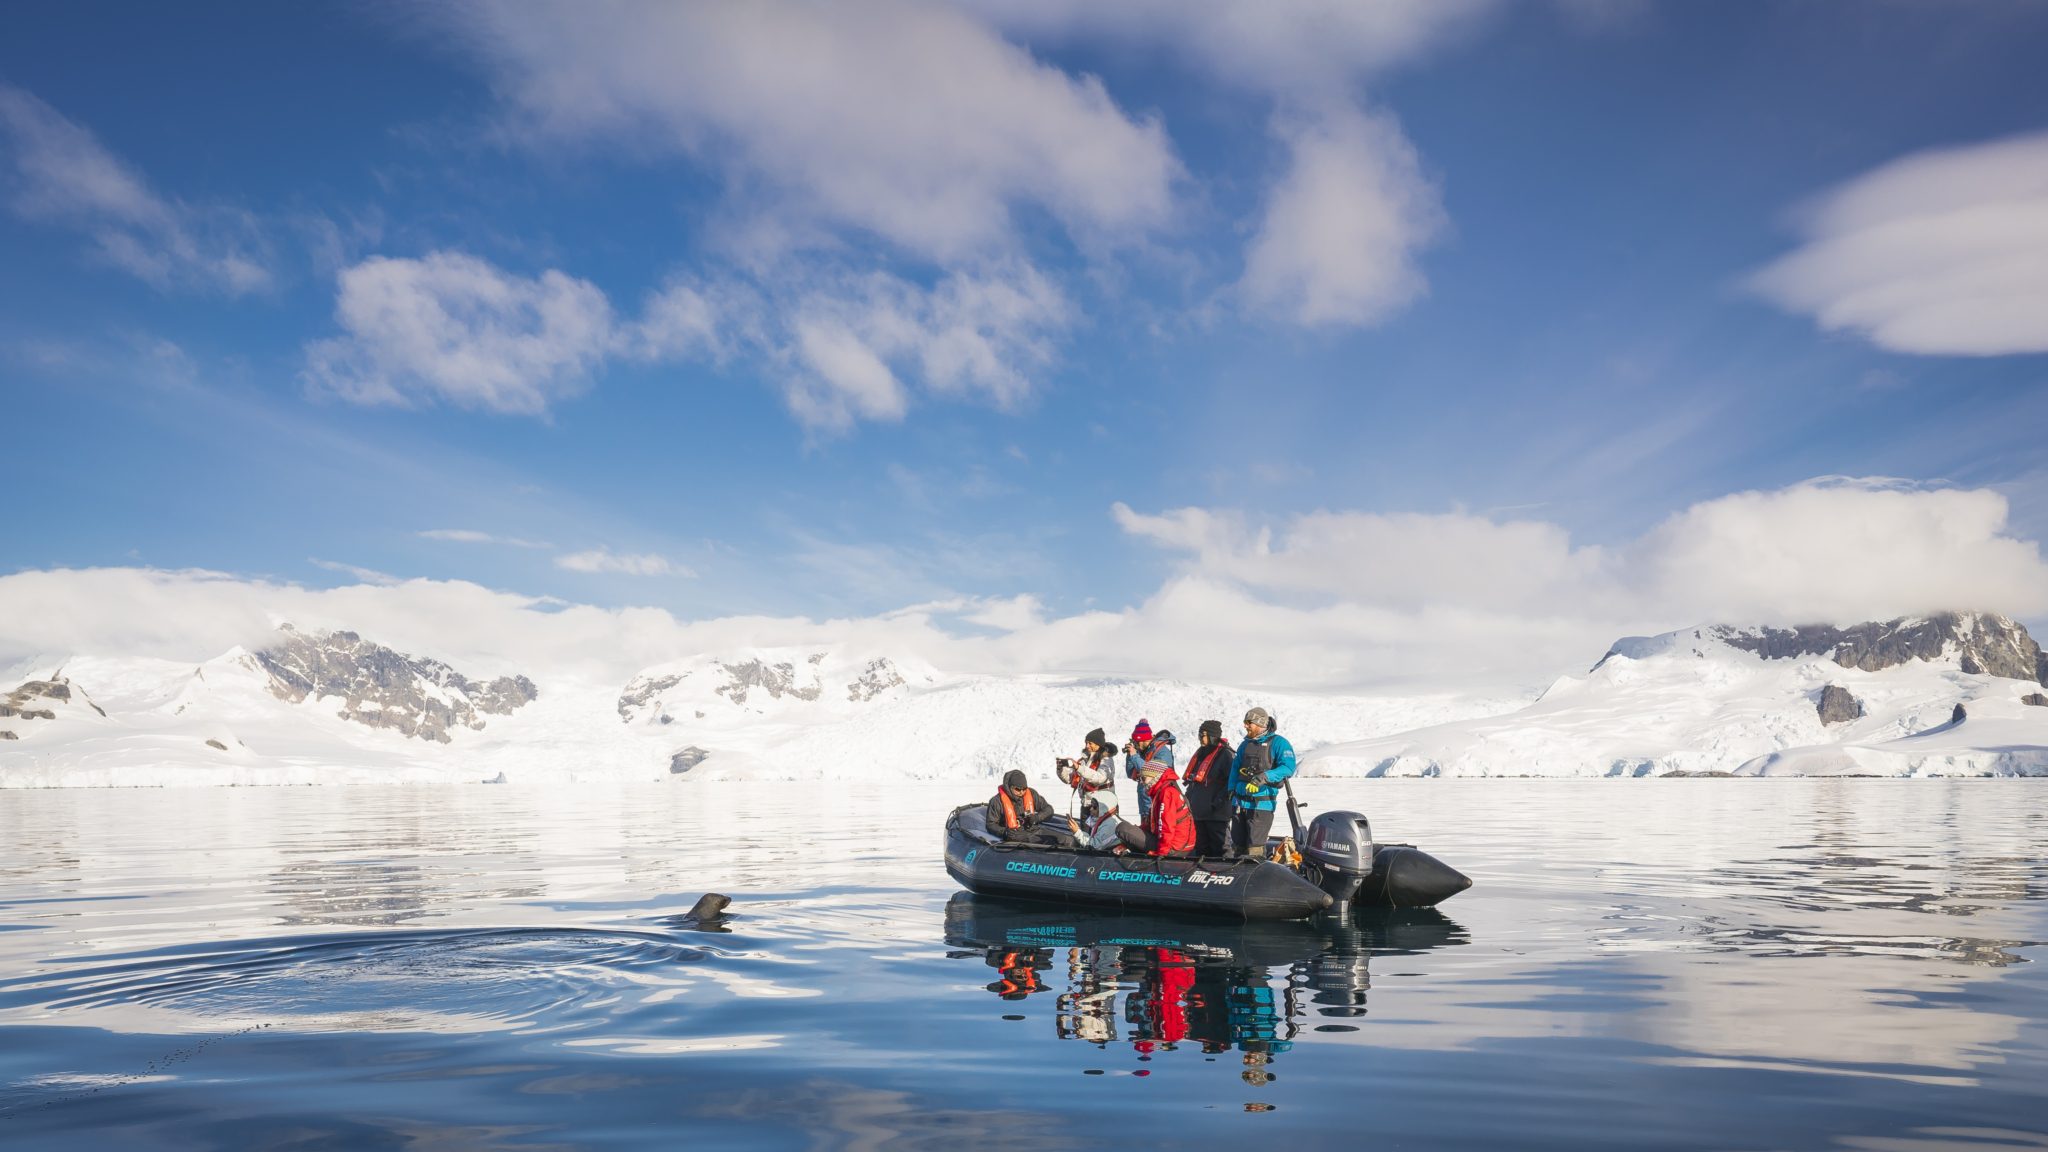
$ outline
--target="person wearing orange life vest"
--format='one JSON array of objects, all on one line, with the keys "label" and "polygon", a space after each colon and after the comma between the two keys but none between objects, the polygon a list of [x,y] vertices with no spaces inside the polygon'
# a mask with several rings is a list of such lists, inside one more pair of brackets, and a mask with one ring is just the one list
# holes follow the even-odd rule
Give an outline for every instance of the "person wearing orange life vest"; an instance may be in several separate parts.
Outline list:
[{"label": "person wearing orange life vest", "polygon": [[1055,809],[1041,796],[1028,786],[1025,773],[1014,769],[1006,773],[1002,783],[986,807],[985,820],[989,832],[1011,843],[1033,843],[1057,846],[1064,844],[1066,838],[1055,829],[1042,827],[1045,820],[1056,814]]},{"label": "person wearing orange life vest", "polygon": [[1172,766],[1165,766],[1148,791],[1150,805],[1140,825],[1135,826],[1127,822],[1117,828],[1126,848],[1157,856],[1188,856],[1195,846],[1195,826],[1178,786],[1178,778]]}]

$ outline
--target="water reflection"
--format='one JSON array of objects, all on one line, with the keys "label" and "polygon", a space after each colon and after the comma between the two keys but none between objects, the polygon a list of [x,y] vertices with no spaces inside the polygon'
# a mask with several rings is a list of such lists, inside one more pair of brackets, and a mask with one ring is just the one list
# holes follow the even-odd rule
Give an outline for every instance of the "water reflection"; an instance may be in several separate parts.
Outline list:
[{"label": "water reflection", "polygon": [[1301,1030],[1355,1031],[1349,1021],[1367,1015],[1371,956],[1409,956],[1470,942],[1467,930],[1437,909],[1381,910],[1364,914],[1351,924],[1292,922],[1247,924],[1131,915],[1015,902],[961,892],[947,901],[944,933],[953,958],[980,960],[997,974],[985,989],[1004,1001],[1022,1001],[1044,993],[1054,997],[1054,1035],[1097,1045],[1126,1044],[1141,1057],[1188,1047],[1205,1054],[1241,1053],[1245,1082],[1260,1087],[1274,1079],[1274,1058],[1291,1050]]}]

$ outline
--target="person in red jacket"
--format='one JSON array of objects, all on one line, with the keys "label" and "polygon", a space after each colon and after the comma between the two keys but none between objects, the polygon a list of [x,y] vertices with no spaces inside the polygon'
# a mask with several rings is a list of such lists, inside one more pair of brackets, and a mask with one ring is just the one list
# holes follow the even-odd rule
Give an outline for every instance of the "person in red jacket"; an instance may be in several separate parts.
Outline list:
[{"label": "person in red jacket", "polygon": [[1140,825],[1135,826],[1127,822],[1119,827],[1118,832],[1127,848],[1158,856],[1188,856],[1195,846],[1195,827],[1184,799],[1178,787],[1178,776],[1168,765],[1148,789],[1150,804]]}]

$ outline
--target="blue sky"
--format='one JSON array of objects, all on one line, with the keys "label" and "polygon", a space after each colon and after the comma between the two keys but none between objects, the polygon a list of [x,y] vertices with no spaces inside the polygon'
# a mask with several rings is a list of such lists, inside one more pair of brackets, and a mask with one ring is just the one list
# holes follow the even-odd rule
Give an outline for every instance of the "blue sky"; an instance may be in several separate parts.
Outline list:
[{"label": "blue sky", "polygon": [[[1048,619],[1138,604],[1225,554],[1152,522],[1190,508],[1256,553],[1259,528],[1308,551],[1313,514],[1537,524],[1582,549],[1635,552],[1688,508],[1841,475],[1997,494],[2011,519],[1979,535],[2028,545],[2048,534],[2048,159],[2048,6],[2024,3],[1385,3],[1335,21],[1320,7],[989,3],[956,6],[454,6],[429,19],[392,5],[42,6],[12,12],[0,59],[0,380],[10,433],[0,472],[16,508],[0,568],[204,568],[318,588],[386,578],[458,580],[598,606],[657,605],[681,617],[871,615],[926,601],[1029,598]],[[1246,575],[1275,607],[1348,600]],[[412,322],[437,306],[450,317],[429,339]]]}]

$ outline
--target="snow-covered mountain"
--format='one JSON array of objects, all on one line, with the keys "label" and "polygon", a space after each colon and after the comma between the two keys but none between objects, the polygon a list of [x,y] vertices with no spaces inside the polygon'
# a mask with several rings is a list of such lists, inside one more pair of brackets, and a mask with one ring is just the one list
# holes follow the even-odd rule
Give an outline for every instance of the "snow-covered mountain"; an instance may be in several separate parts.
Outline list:
[{"label": "snow-covered mountain", "polygon": [[1643,776],[1675,773],[1941,775],[2048,775],[2048,660],[2023,625],[1992,614],[1952,613],[1841,628],[1703,627],[1620,641],[1584,676],[1562,678],[1522,710],[1316,749],[1306,760],[1305,773],[1335,776]]},{"label": "snow-covered mountain", "polygon": [[318,783],[322,782],[631,779],[989,779],[1013,767],[1049,777],[1053,757],[1076,753],[1085,732],[1100,725],[1121,740],[1139,717],[1182,734],[1184,756],[1201,719],[1233,720],[1254,702],[1274,710],[1303,748],[1499,711],[1517,702],[1506,698],[1316,696],[1261,693],[1167,681],[945,675],[909,653],[770,648],[697,655],[645,668],[622,684],[596,682],[571,673],[501,669],[488,679],[433,658],[398,652],[352,632],[309,634],[285,627],[259,651],[236,649],[196,666],[159,660],[83,656],[37,663],[13,692],[12,740],[0,745],[0,786]]},{"label": "snow-covered mountain", "polygon": [[1470,696],[1370,697],[1253,692],[1181,681],[968,676],[943,673],[906,652],[763,648],[694,655],[648,667],[618,683],[567,670],[463,667],[386,647],[353,632],[305,633],[283,627],[259,650],[234,649],[198,665],[94,655],[40,661],[0,684],[0,786],[641,780],[987,780],[1015,767],[1044,779],[1055,756],[1075,753],[1086,730],[1103,726],[1119,742],[1139,717],[1179,734],[1183,759],[1201,719],[1234,720],[1255,702],[1275,711],[1312,775],[1629,776],[1698,773],[2048,774],[2048,708],[2042,652],[2023,627],[1998,615],[1952,614],[1836,628],[1705,627],[1619,641],[1586,674],[1561,678],[1537,699]]}]

